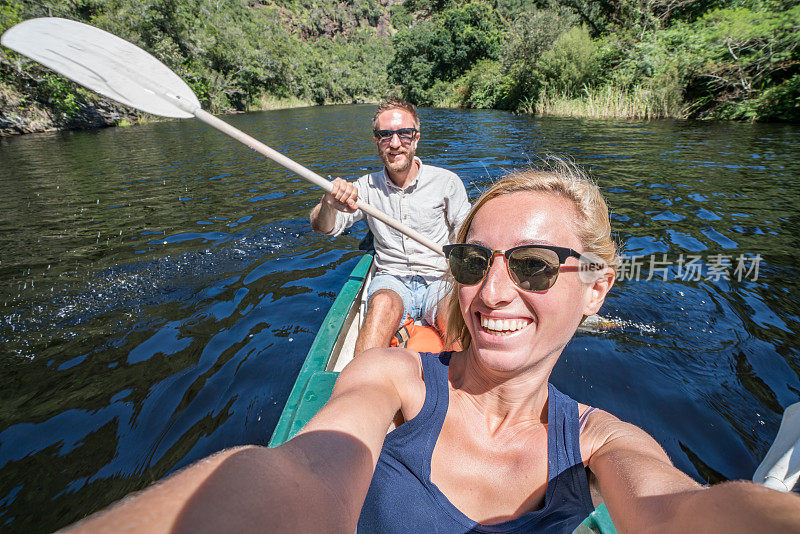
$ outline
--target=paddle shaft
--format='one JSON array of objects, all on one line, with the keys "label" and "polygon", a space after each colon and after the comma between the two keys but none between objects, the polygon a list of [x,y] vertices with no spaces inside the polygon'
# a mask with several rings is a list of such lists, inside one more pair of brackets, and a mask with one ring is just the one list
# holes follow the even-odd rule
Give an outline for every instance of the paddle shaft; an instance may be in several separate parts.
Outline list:
[{"label": "paddle shaft", "polygon": [[[2,44],[37,61],[82,85],[107,97],[149,113],[171,117],[187,118],[193,116],[239,141],[256,151],[330,193],[333,187],[330,182],[218,118],[202,110],[196,96],[188,85],[160,61],[133,44],[98,28],[75,21],[56,18],[39,18],[22,22],[7,30],[0,38]],[[442,256],[442,246],[369,205],[360,202],[356,205],[364,213],[395,229]]]},{"label": "paddle shaft", "polygon": [[[203,122],[228,135],[275,162],[298,175],[327,192],[331,192],[332,184],[324,178],[234,127],[211,114],[199,108],[195,109],[187,109],[181,101],[181,106]],[[358,202],[358,208],[366,214],[377,219],[430,249],[438,254],[443,255],[442,247],[433,241],[411,228],[366,203]]]}]

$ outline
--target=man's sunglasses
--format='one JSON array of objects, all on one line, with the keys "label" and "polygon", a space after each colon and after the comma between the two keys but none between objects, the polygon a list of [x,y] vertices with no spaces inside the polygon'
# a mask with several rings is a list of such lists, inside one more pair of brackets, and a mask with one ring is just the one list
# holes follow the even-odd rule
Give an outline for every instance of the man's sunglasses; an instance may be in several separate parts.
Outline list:
[{"label": "man's sunglasses", "polygon": [[486,276],[496,254],[505,256],[508,274],[515,285],[526,291],[544,291],[555,285],[561,265],[571,256],[592,265],[595,269],[603,267],[585,256],[570,248],[542,245],[524,245],[504,251],[498,251],[474,244],[452,244],[443,247],[450,271],[457,283],[468,286],[479,284]]},{"label": "man's sunglasses", "polygon": [[403,128],[395,130],[374,130],[374,137],[381,142],[389,142],[395,134],[396,134],[402,143],[410,143],[418,132],[417,128]]}]

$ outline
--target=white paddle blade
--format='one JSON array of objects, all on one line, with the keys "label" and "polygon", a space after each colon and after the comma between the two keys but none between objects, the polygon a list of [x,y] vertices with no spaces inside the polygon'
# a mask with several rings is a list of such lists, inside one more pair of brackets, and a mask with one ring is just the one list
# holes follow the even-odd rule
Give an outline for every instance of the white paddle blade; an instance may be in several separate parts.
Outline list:
[{"label": "white paddle blade", "polygon": [[186,83],[161,62],[140,48],[127,41],[95,27],[67,19],[55,18],[38,18],[22,22],[7,30],[0,40],[3,45],[32,59],[87,88],[128,106],[156,115],[177,118],[193,118],[192,110],[200,108],[199,101]]}]

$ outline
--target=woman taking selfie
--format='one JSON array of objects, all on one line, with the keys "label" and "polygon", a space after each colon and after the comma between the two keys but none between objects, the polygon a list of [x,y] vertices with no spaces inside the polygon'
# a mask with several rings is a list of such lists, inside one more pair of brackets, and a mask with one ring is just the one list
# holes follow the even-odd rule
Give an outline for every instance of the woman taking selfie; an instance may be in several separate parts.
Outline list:
[{"label": "woman taking selfie", "polygon": [[[739,481],[705,489],[674,467],[661,447],[644,431],[601,410],[574,401],[548,384],[552,368],[584,317],[597,313],[613,284],[616,255],[606,205],[596,185],[577,169],[563,164],[554,169],[522,171],[498,182],[478,200],[459,232],[457,244],[445,247],[453,283],[450,303],[449,338],[460,342],[462,351],[432,354],[396,349],[372,349],[359,356],[341,372],[329,402],[294,439],[277,448],[246,447],[228,450],[198,463],[127,502],[80,525],[87,529],[131,528],[143,530],[272,531],[385,532],[572,532],[593,509],[589,480],[594,480],[620,532],[799,531],[800,498]],[[385,434],[398,413],[406,423]]]}]

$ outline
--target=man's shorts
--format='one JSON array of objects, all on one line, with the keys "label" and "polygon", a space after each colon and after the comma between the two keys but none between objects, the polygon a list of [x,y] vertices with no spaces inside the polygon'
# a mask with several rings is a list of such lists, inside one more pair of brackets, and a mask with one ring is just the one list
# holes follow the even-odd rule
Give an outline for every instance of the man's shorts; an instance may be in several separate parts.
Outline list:
[{"label": "man's shorts", "polygon": [[415,320],[420,319],[429,326],[435,326],[435,316],[439,301],[446,296],[446,282],[442,280],[436,280],[426,284],[425,280],[420,276],[416,275],[409,277],[400,278],[390,274],[381,273],[374,276],[369,286],[367,298],[369,299],[376,291],[389,289],[399,295],[403,302],[405,312],[399,323],[398,328],[403,324],[406,315],[410,315]]}]

